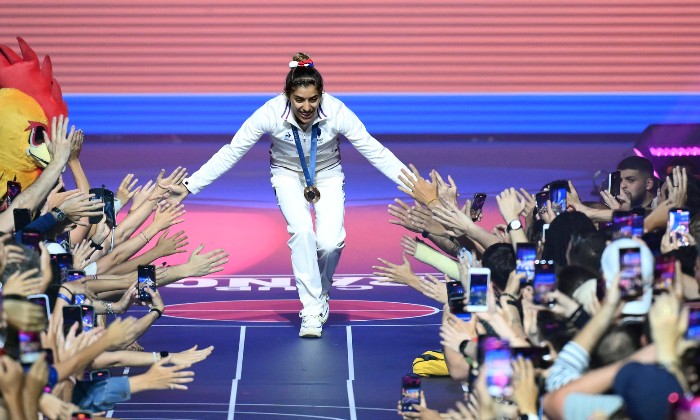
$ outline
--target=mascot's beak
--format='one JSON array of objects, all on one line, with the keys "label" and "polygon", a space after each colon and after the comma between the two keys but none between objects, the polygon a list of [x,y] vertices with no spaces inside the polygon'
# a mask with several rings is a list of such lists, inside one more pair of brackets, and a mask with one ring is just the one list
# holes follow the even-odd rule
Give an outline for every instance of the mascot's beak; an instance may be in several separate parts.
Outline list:
[{"label": "mascot's beak", "polygon": [[43,143],[36,146],[30,144],[26,149],[26,154],[34,159],[37,165],[42,168],[46,168],[51,160],[50,154],[46,145]]}]

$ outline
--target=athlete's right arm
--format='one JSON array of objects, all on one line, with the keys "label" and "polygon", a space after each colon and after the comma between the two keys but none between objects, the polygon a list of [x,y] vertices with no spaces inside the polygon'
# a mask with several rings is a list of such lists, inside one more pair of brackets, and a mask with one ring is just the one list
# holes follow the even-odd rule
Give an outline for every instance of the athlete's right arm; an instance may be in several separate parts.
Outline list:
[{"label": "athlete's right arm", "polygon": [[196,194],[233,167],[252,146],[259,140],[262,135],[271,130],[274,121],[275,113],[269,103],[258,109],[251,117],[249,117],[242,125],[229,144],[225,145],[217,152],[197,171],[183,181],[184,186],[189,193]]}]

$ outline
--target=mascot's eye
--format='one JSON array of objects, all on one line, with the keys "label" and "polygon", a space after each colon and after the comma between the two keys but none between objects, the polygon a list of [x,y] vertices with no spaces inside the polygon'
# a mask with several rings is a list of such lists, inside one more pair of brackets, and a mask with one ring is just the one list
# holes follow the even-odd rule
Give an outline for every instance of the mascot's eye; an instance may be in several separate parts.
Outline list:
[{"label": "mascot's eye", "polygon": [[39,146],[44,143],[44,136],[45,128],[40,125],[36,125],[31,128],[29,135],[29,144],[33,146]]}]

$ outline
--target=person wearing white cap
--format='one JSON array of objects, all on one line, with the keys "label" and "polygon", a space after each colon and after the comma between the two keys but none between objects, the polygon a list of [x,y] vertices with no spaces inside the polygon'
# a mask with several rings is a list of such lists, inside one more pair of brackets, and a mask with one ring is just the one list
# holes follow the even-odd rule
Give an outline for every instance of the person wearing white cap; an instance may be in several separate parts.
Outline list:
[{"label": "person wearing white cap", "polygon": [[[601,269],[608,288],[610,286],[615,276],[621,271],[620,254],[620,250],[639,250],[639,267],[641,278],[642,291],[639,297],[633,300],[626,302],[622,310],[622,315],[635,316],[639,316],[647,314],[651,305],[653,296],[654,258],[651,251],[644,242],[628,238],[623,238],[611,242],[605,249],[601,258]],[[623,284],[622,278],[620,283]]]}]

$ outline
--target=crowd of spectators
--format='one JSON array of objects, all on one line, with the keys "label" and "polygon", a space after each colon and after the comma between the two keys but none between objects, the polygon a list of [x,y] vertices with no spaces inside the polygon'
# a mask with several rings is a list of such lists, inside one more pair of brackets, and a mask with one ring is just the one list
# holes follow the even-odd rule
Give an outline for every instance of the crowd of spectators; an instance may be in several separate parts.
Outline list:
[{"label": "crowd of spectators", "polygon": [[[434,170],[424,179],[414,167],[404,173],[402,190],[414,200],[412,205],[398,198],[388,207],[394,223],[410,231],[402,239],[403,261],[396,263],[381,259],[374,272],[385,281],[405,284],[444,305],[439,337],[450,378],[463,384],[464,398],[442,413],[430,408],[431,396],[423,392],[415,400],[416,381],[408,383],[397,410],[403,418],[440,419],[696,419],[700,418],[700,353],[700,262],[697,245],[700,241],[700,181],[692,164],[671,164],[659,179],[649,159],[634,156],[623,159],[610,177],[611,185],[601,191],[599,200],[583,202],[571,181],[553,179],[538,192],[508,187],[495,197],[503,223],[484,228],[480,211],[472,208],[479,195],[462,202],[451,176],[446,181]],[[417,276],[411,266],[413,260],[427,263],[446,277]],[[483,273],[490,275],[485,283]]]},{"label": "crowd of spectators", "polygon": [[[204,245],[197,246],[183,265],[152,264],[161,258],[186,251],[187,237],[184,231],[176,231],[175,226],[184,220],[185,208],[163,186],[180,182],[187,174],[182,167],[167,175],[162,171],[152,180],[140,185],[130,173],[115,190],[93,189],[81,165],[80,157],[84,133],[69,127],[69,121],[62,116],[53,119],[44,139],[52,158],[35,182],[26,186],[10,185],[0,213],[0,274],[2,286],[0,338],[2,350],[0,357],[0,417],[14,420],[35,419],[40,415],[50,419],[101,418],[118,403],[128,400],[132,394],[150,390],[187,390],[194,377],[193,365],[206,359],[214,347],[200,349],[194,342],[189,349],[145,349],[137,342],[166,311],[159,288],[185,278],[203,276],[222,270],[228,256],[221,248],[204,253]],[[143,374],[123,375],[111,367],[148,367]],[[68,168],[76,186],[67,186],[61,175]]]}]

